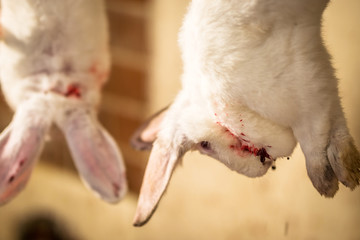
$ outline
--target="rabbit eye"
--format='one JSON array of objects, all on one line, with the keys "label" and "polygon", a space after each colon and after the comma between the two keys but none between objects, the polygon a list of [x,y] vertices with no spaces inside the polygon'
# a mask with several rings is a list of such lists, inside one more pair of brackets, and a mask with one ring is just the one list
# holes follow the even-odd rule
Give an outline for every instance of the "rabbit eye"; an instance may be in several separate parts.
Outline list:
[{"label": "rabbit eye", "polygon": [[200,145],[204,150],[210,150],[211,148],[211,146],[209,142],[207,141],[202,141],[201,140]]}]

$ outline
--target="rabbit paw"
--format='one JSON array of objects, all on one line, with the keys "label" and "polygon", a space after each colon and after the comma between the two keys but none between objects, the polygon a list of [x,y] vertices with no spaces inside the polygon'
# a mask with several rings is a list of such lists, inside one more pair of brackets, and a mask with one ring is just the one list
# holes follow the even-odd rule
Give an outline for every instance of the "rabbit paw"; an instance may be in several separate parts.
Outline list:
[{"label": "rabbit paw", "polygon": [[330,164],[336,175],[339,180],[347,187],[353,190],[359,184],[360,178],[360,157],[359,153],[356,148],[351,137],[334,136],[330,141],[330,143],[327,149],[327,153]]},{"label": "rabbit paw", "polygon": [[309,164],[308,160],[307,162],[307,166],[308,174],[314,186],[320,194],[325,196],[326,197],[333,197],[339,188],[338,185],[338,181],[337,177],[328,161],[327,162],[326,156],[323,156],[324,161],[312,161],[312,163],[316,163],[316,165],[314,164]]}]

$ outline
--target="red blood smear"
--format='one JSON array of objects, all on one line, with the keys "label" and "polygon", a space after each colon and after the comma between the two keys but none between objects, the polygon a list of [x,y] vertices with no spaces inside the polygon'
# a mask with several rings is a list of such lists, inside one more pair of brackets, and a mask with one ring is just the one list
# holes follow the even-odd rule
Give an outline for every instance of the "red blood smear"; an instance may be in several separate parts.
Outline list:
[{"label": "red blood smear", "polygon": [[249,146],[245,145],[244,144],[241,148],[242,152],[243,151],[251,152],[251,148],[250,150]]},{"label": "red blood smear", "polygon": [[81,97],[81,93],[78,86],[74,85],[69,85],[67,89],[67,92],[65,94],[66,97],[71,97],[71,96],[79,98]]},{"label": "red blood smear", "polygon": [[236,138],[236,137],[229,129],[225,129],[225,133],[226,132],[231,135],[231,136]]},{"label": "red blood smear", "polygon": [[259,149],[258,148],[254,148],[253,150],[253,154],[256,156],[257,156]]},{"label": "red blood smear", "polygon": [[267,152],[264,148],[259,149],[254,146],[244,145],[230,145],[229,148],[233,150],[239,150],[237,151],[247,152],[254,155],[255,156],[260,156],[260,160],[263,162],[265,161],[265,158],[270,158],[269,154]]},{"label": "red blood smear", "polygon": [[[237,150],[245,152],[248,152],[254,155],[255,156],[260,156],[260,158],[261,162],[265,162],[265,158],[270,158],[269,154],[268,154],[264,148],[259,149],[254,146],[245,145],[241,144],[241,141],[247,143],[251,142],[250,141],[246,139],[242,138],[241,138],[240,145],[229,145],[229,148],[233,150]],[[239,138],[233,133],[228,129],[225,126],[225,132],[226,132],[231,136],[239,141]],[[215,123],[223,127],[220,121],[218,121]],[[246,136],[244,133],[240,133],[240,135],[245,137]],[[244,120],[240,119],[240,123],[241,122]],[[214,112],[215,116],[217,116],[216,112],[215,114]],[[244,126],[243,123],[242,126]],[[267,146],[270,147],[272,146]]]},{"label": "red blood smear", "polygon": [[246,139],[242,138],[240,139],[243,141],[249,143],[250,141]]}]

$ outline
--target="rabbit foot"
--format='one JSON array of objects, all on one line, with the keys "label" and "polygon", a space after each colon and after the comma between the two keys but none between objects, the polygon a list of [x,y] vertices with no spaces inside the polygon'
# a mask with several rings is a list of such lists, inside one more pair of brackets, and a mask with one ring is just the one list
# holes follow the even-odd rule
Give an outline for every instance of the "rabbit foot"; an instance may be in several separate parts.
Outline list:
[{"label": "rabbit foot", "polygon": [[327,163],[318,164],[317,166],[313,165],[311,166],[307,163],[308,174],[311,180],[313,185],[317,190],[320,194],[326,197],[333,197],[336,193],[339,188],[338,185],[338,180],[330,164],[326,161]]},{"label": "rabbit foot", "polygon": [[360,182],[360,156],[353,142],[352,138],[348,136],[344,138],[340,136],[334,136],[330,141],[330,143],[327,149],[327,153],[330,164],[340,182],[346,186],[353,190]]}]

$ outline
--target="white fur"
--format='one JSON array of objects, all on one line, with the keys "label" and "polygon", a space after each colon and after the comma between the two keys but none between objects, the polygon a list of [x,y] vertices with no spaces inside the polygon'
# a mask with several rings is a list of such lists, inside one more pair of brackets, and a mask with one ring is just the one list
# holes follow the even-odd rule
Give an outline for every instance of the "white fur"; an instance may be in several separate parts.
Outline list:
[{"label": "white fur", "polygon": [[[158,134],[145,176],[135,221],[135,225],[141,225],[151,216],[148,202],[152,207],[156,205],[165,189],[164,184],[155,184],[151,181],[169,181],[169,174],[155,164],[159,155],[166,157],[170,167],[175,166],[172,162],[175,154],[179,160],[187,150],[196,149],[219,160],[232,169],[251,177],[262,176],[274,160],[292,153],[297,139],[305,155],[308,174],[317,190],[328,197],[332,197],[338,189],[338,180],[352,189],[359,184],[360,172],[360,156],[348,131],[338,95],[337,83],[328,53],[323,45],[321,37],[321,18],[328,1],[324,0],[313,1],[309,0],[294,1],[282,0],[193,0],[184,21],[179,38],[184,66],[182,81],[183,87],[165,116]],[[247,154],[231,147],[236,143],[244,145],[249,143],[258,149],[264,148],[270,156],[262,164],[256,154]],[[149,190],[155,186],[160,186],[162,192],[153,194]],[[210,148],[201,147],[202,140],[210,143]],[[162,155],[153,151],[165,152]]]},{"label": "white fur", "polygon": [[[164,130],[160,131],[159,139],[171,136],[170,130],[176,124],[186,139],[196,143],[202,140],[208,140],[214,148],[214,153],[210,155],[222,161],[233,169],[250,176],[261,176],[265,170],[250,158],[238,158],[230,151],[221,127],[225,127],[238,137],[243,133],[252,144],[259,148],[264,147],[273,159],[291,154],[295,144],[292,133],[300,143],[306,157],[309,174],[315,186],[324,195],[331,196],[337,191],[337,180],[330,167],[336,168],[336,164],[330,164],[325,153],[329,145],[340,144],[340,140],[335,139],[338,133],[354,148],[352,141],[347,129],[338,94],[337,83],[328,53],[322,43],[321,34],[321,21],[322,13],[327,4],[326,0],[313,2],[307,1],[260,0],[248,1],[222,0],[209,1],[203,0],[193,0],[191,4],[180,33],[179,40],[184,63],[183,88],[170,111],[174,113],[163,122]],[[347,180],[337,176],[345,184],[352,188],[358,184],[358,179]],[[358,167],[360,159],[355,148],[351,161]],[[358,169],[343,169],[343,171],[355,171],[358,177]],[[328,180],[324,179],[327,174],[331,175]]]},{"label": "white fur", "polygon": [[[85,102],[93,106],[98,105],[100,93],[99,89],[101,86],[88,70],[96,62],[99,71],[108,71],[110,63],[108,49],[107,25],[105,19],[103,2],[98,0],[54,1],[31,0],[27,1],[21,0],[2,0],[1,22],[4,34],[4,43],[1,47],[1,81],[4,94],[8,102],[14,109],[33,93],[52,91],[65,92],[68,83],[78,83],[86,89],[83,98]],[[69,69],[71,74],[66,74]]]},{"label": "white fur", "polygon": [[[108,76],[110,65],[108,32],[104,4],[102,0],[1,0],[1,23],[3,34],[3,39],[0,50],[0,74],[2,90],[7,101],[14,110],[23,114],[15,114],[14,118],[18,125],[11,124],[13,133],[23,126],[19,123],[24,122],[28,129],[45,132],[54,121],[64,133],[72,153],[73,157],[82,177],[93,190],[105,200],[111,202],[118,201],[126,192],[125,170],[120,152],[114,140],[106,131],[97,120],[97,108],[100,100],[101,88]],[[0,171],[4,173],[0,180],[0,202],[7,201],[20,191],[27,181],[21,181],[21,176],[26,172],[30,172],[36,157],[23,162],[15,156],[10,159],[1,151],[1,158]],[[23,149],[40,149],[43,141],[43,133],[35,144],[40,147],[29,146],[25,136],[18,139]],[[37,123],[34,119],[34,114],[47,121]],[[12,179],[18,180],[20,183],[10,181],[9,172],[14,172]],[[32,112],[23,106],[31,105]],[[21,134],[29,134],[25,129]],[[7,150],[11,151],[11,146],[6,146]],[[3,144],[8,145],[5,139]]]}]

